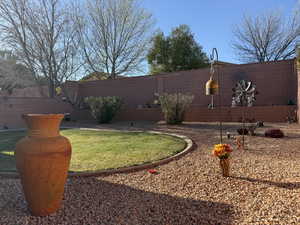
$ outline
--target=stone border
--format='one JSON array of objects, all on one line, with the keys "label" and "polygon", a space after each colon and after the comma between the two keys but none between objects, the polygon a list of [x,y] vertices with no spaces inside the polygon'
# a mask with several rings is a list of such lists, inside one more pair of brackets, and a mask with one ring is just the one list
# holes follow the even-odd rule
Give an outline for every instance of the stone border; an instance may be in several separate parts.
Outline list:
[{"label": "stone border", "polygon": [[[77,129],[86,130],[106,131],[127,132],[145,132],[154,134],[158,134],[171,136],[179,138],[185,141],[186,145],[184,149],[180,152],[172,156],[156,161],[153,162],[140,165],[125,167],[114,169],[101,170],[97,171],[89,172],[69,172],[68,174],[68,178],[84,177],[99,176],[104,176],[121,173],[128,173],[135,172],[156,167],[161,165],[166,164],[174,160],[177,160],[193,150],[197,147],[196,143],[191,139],[186,136],[172,133],[168,133],[155,131],[140,131],[124,130],[120,131],[109,129],[86,128],[77,128]],[[19,178],[19,176],[17,172],[0,172],[0,177],[7,178]],[[70,127],[60,127],[63,128],[72,128]],[[11,130],[4,130],[7,131],[13,131]]]}]

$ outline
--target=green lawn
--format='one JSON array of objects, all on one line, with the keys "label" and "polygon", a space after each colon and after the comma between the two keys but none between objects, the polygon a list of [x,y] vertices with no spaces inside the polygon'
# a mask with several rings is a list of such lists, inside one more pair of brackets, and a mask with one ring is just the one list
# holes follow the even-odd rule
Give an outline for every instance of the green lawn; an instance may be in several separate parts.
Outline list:
[{"label": "green lawn", "polygon": [[[178,138],[165,135],[161,135],[144,132],[129,132],[107,131],[79,130],[80,129],[67,129],[61,131],[61,134],[69,138],[72,144],[73,150],[70,171],[89,171],[123,167],[131,165],[136,165],[158,160],[182,151],[185,146],[185,142]],[[22,131],[8,131],[6,132],[0,132],[0,171],[16,171],[15,167],[14,150],[16,142],[26,134]]]}]

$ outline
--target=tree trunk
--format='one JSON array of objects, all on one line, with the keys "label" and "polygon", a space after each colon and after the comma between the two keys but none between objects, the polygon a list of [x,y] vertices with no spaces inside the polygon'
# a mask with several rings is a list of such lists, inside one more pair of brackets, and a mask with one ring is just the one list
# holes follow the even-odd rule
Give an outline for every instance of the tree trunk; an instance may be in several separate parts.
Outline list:
[{"label": "tree trunk", "polygon": [[50,77],[49,84],[49,96],[50,98],[54,98],[55,96],[55,85],[52,79]]}]

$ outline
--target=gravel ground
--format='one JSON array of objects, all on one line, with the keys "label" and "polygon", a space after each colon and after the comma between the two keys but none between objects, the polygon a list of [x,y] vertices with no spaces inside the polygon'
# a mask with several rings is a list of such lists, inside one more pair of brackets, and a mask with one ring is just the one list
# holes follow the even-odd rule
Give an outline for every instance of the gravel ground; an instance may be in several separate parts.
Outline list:
[{"label": "gravel ground", "polygon": [[[0,225],[23,225],[66,224],[70,225],[83,224],[101,224],[140,225],[144,224],[155,225],[221,224],[246,224],[271,224],[296,225],[300,224],[300,147],[300,126],[296,125],[276,124],[270,124],[266,127],[258,129],[258,136],[246,138],[247,150],[233,152],[231,160],[231,177],[225,178],[221,176],[218,160],[210,155],[214,143],[218,143],[218,132],[216,124],[191,123],[180,126],[170,126],[145,123],[134,124],[134,128],[128,128],[126,122],[98,128],[133,129],[151,129],[182,134],[189,136],[197,143],[198,148],[182,158],[157,168],[159,172],[156,176],[145,171],[127,174],[121,174],[104,177],[82,178],[69,179],[67,185],[62,209],[50,216],[44,217],[33,217],[29,215],[21,189],[19,180],[0,178]],[[283,139],[270,139],[262,136],[264,130],[270,127],[279,127],[288,135]],[[236,130],[237,124],[225,124],[225,130],[230,131]],[[225,140],[229,143],[235,144],[233,140]]]}]

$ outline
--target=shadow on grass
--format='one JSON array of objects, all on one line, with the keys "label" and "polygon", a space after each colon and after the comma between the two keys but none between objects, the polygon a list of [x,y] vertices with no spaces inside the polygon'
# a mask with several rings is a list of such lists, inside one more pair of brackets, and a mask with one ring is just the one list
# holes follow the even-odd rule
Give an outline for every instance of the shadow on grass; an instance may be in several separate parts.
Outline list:
[{"label": "shadow on grass", "polygon": [[248,181],[254,183],[266,184],[271,186],[275,186],[281,188],[290,189],[288,190],[300,189],[300,182],[293,182],[295,183],[287,182],[277,182],[266,180],[262,180],[253,178],[243,177],[237,177],[231,176],[231,178],[242,180]]},{"label": "shadow on grass", "polygon": [[15,172],[16,170],[15,164],[16,164],[14,155],[12,155],[4,154],[0,152],[0,172]]},{"label": "shadow on grass", "polygon": [[30,217],[24,201],[9,189],[4,187],[4,193],[9,194],[10,202],[1,212],[4,216],[10,220],[11,224],[17,224],[16,221],[20,221],[26,217],[27,224],[59,224],[63,221],[67,224],[107,224],[130,225],[146,224],[153,225],[170,224],[174,225],[191,224],[201,224],[228,225],[233,224],[233,206],[224,203],[207,201],[184,198],[159,193],[155,193],[138,189],[122,184],[117,184],[94,178],[81,178],[79,179],[70,179],[67,184],[64,201],[64,205],[55,215],[48,217]]},{"label": "shadow on grass", "polygon": [[25,132],[23,131],[10,131],[6,132],[1,132],[0,135],[0,171],[3,172],[7,172],[16,171],[15,164],[14,150],[16,144],[21,138],[25,136]]}]

